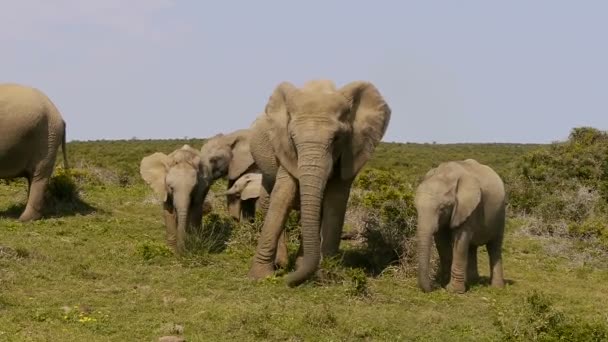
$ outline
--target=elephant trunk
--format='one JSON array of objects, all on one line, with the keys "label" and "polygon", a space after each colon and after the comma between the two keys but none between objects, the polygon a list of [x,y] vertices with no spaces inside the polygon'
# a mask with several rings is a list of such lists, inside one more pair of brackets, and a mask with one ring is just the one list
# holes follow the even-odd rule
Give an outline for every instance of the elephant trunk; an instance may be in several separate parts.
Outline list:
[{"label": "elephant trunk", "polygon": [[303,258],[297,269],[293,272],[287,275],[286,280],[288,286],[293,287],[298,285],[310,278],[318,268],[320,261],[320,232],[321,204],[331,165],[331,158],[325,145],[318,144],[304,148],[299,151],[298,169],[299,173],[300,205],[301,211],[302,239]]},{"label": "elephant trunk", "polygon": [[182,254],[185,252],[185,248],[186,228],[188,224],[188,210],[190,203],[190,199],[188,195],[181,195],[174,199],[175,208],[177,213],[177,250],[178,254]]},{"label": "elephant trunk", "polygon": [[430,292],[432,289],[429,272],[430,254],[433,236],[437,231],[438,227],[438,223],[430,217],[425,216],[423,212],[419,212],[418,217],[417,237],[418,253],[418,286],[425,292]]}]

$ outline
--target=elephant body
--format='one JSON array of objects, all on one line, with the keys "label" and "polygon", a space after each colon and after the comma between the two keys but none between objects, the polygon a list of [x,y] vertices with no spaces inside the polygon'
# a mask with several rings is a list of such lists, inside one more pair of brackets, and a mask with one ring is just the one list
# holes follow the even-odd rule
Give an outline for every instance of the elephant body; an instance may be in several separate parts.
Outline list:
[{"label": "elephant body", "polygon": [[[202,146],[201,151],[202,162],[204,166],[208,187],[212,185],[215,180],[226,177],[228,185],[227,193],[233,187],[239,178],[246,174],[262,173],[261,168],[253,157],[251,148],[259,146],[253,140],[258,139],[253,130],[254,125],[248,129],[242,129],[226,134],[218,134],[212,137]],[[261,181],[263,186],[259,188],[260,192],[255,204],[255,210],[265,213],[268,209],[270,193],[274,184],[274,175],[270,175],[272,171],[265,173]],[[227,194],[227,206],[230,216],[239,221],[243,216],[243,210],[247,220],[251,219],[251,203],[243,205],[239,196],[235,194]],[[275,261],[277,265],[286,266],[288,261],[287,256],[287,248],[285,234],[281,232],[281,237],[278,242],[279,253],[277,253]],[[268,162],[263,157],[260,162]],[[271,169],[276,168],[276,166],[269,165]],[[267,171],[268,165],[264,165]]]},{"label": "elephant body", "polygon": [[262,173],[247,173],[237,179],[228,190],[217,195],[224,196],[231,196],[236,198],[236,209],[238,210],[239,220],[244,221],[252,221],[255,217],[256,210],[259,210],[259,205],[262,203],[257,200],[260,196],[262,177]]},{"label": "elephant body", "polygon": [[296,286],[306,280],[317,270],[321,256],[334,256],[338,251],[351,184],[358,173],[370,157],[386,131],[392,112],[376,88],[370,82],[352,82],[339,89],[329,80],[313,80],[298,88],[286,81],[278,85],[271,96],[263,114],[258,117],[252,126],[251,153],[262,174],[262,189],[271,194],[261,234],[249,274],[250,278],[259,279],[272,274],[274,270],[273,260],[277,257],[277,241],[281,238],[286,220],[291,209],[299,209],[301,215],[302,237],[295,271],[287,275],[288,286]]},{"label": "elephant body", "polygon": [[[217,179],[227,177],[228,189],[232,188],[239,178],[248,173],[258,173],[260,172],[252,157],[249,146],[251,133],[249,129],[242,129],[226,134],[218,134],[210,138],[201,148],[201,156],[203,165],[205,169],[205,175],[209,188]],[[243,208],[240,197],[232,193],[228,192],[226,196],[228,212],[235,220],[240,221],[242,214],[241,209]],[[262,196],[261,201],[267,201],[268,195]]]},{"label": "elephant body", "polygon": [[187,145],[180,148],[167,155],[158,151],[143,158],[140,164],[140,174],[142,178],[153,190],[155,194],[162,203],[168,245],[178,254],[182,254],[185,250],[185,240],[187,231],[196,229],[201,227],[204,207],[204,199],[208,190],[199,151]]},{"label": "elephant body", "polygon": [[416,191],[415,202],[418,218],[417,234],[419,266],[418,273],[419,285],[424,292],[432,290],[429,275],[429,262],[432,239],[434,239],[440,260],[440,279],[450,292],[465,293],[467,281],[474,281],[478,278],[477,257],[477,247],[485,245],[489,254],[492,286],[503,287],[504,282],[501,256],[505,222],[505,191],[503,182],[499,175],[488,166],[471,159],[460,161],[452,161],[443,163],[427,172]]},{"label": "elephant body", "polygon": [[61,144],[64,158],[64,167],[68,169],[67,155],[65,146],[66,138],[66,124],[59,111],[50,99],[39,90],[31,87],[15,84],[0,84],[0,178],[6,178],[25,177],[28,181],[28,199],[24,212],[19,216],[19,221],[29,221],[39,219],[42,215],[42,210],[44,203],[44,194],[54,169],[57,153]]}]

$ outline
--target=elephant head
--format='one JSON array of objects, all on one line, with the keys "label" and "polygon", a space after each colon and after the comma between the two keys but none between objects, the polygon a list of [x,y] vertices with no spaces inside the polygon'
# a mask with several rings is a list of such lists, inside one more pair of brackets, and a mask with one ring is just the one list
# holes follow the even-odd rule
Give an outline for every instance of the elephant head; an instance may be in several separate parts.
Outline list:
[{"label": "elephant head", "polygon": [[246,200],[256,198],[260,196],[262,177],[262,173],[247,173],[239,178],[234,183],[231,188],[224,192],[218,194],[219,196],[232,195],[236,196],[242,200]]},{"label": "elephant head", "polygon": [[[320,229],[321,209],[327,183],[332,178],[337,178],[350,183],[370,157],[386,131],[391,115],[391,110],[376,87],[372,83],[360,81],[350,83],[340,89],[336,88],[333,82],[325,80],[312,80],[299,89],[287,81],[278,85],[270,97],[265,109],[265,115],[269,123],[268,135],[272,149],[278,162],[299,184],[303,257],[296,270],[287,276],[288,286],[295,286],[306,280],[317,270],[320,260]],[[348,192],[344,201],[348,200]]]},{"label": "elephant head", "polygon": [[168,155],[157,152],[143,158],[140,165],[140,173],[145,182],[151,187],[158,198],[163,202],[164,214],[168,244],[178,253],[184,253],[186,228],[200,226],[202,218],[204,190],[209,188],[203,175],[203,166],[199,152],[188,145],[184,145],[183,147],[174,151]]},{"label": "elephant head", "polygon": [[[420,288],[427,293],[432,290],[429,273],[430,250],[433,238],[440,230],[444,233],[450,234],[453,230],[459,227],[470,217],[481,201],[481,187],[479,181],[474,177],[466,172],[457,163],[446,163],[429,170],[417,188],[415,198],[415,206],[417,210],[418,275],[418,281]],[[451,265],[440,265],[447,268]],[[449,237],[444,241],[451,241]],[[444,274],[449,269],[444,269]]]},{"label": "elephant head", "polygon": [[[241,129],[228,134],[218,134],[210,138],[201,148],[201,162],[203,166],[206,183],[206,187],[203,192],[205,197],[214,181],[220,178],[228,177],[228,187],[230,188],[237,179],[247,172],[255,169],[255,164],[249,148],[250,131],[247,129]],[[229,210],[235,200],[234,196],[228,194],[227,199]]]}]

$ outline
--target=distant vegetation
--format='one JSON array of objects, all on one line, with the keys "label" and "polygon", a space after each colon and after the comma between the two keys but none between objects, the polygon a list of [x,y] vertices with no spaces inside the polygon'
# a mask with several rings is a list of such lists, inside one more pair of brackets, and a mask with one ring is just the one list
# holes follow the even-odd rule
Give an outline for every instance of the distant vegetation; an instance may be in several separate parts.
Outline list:
[{"label": "distant vegetation", "polygon": [[[69,340],[151,340],[163,334],[185,334],[189,340],[374,340],[415,339],[426,340],[599,341],[608,339],[608,318],[605,314],[605,289],[608,282],[608,134],[593,128],[582,127],[573,129],[567,141],[551,144],[443,144],[382,143],[356,180],[350,199],[345,228],[353,240],[343,242],[340,258],[325,260],[314,282],[299,289],[286,289],[281,279],[272,278],[258,284],[247,282],[245,277],[262,223],[261,216],[252,224],[236,224],[227,217],[223,198],[210,198],[214,211],[205,217],[204,229],[189,242],[192,254],[176,261],[166,246],[159,206],[139,176],[139,164],[143,156],[159,151],[168,153],[186,143],[199,150],[205,139],[137,140],[70,142],[67,149],[72,170],[58,168],[49,188],[51,218],[22,227],[13,218],[25,196],[25,182],[13,180],[0,188],[0,340],[40,340],[70,336]],[[416,285],[415,243],[416,213],[413,204],[414,189],[426,171],[444,161],[473,158],[494,168],[504,179],[508,193],[508,223],[504,254],[507,289],[495,291],[482,281],[463,296],[453,296],[439,290],[429,294],[420,293]],[[291,252],[297,248],[298,217],[294,212],[287,223]],[[480,271],[487,270],[487,258],[484,250],[480,251]],[[214,186],[214,191],[226,185],[222,180]]]}]

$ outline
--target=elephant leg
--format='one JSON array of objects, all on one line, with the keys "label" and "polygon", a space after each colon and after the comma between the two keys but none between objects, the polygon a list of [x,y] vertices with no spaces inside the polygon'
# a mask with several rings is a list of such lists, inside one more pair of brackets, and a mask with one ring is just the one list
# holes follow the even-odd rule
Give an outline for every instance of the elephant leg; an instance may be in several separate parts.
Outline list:
[{"label": "elephant leg", "polygon": [[478,246],[470,245],[468,253],[467,272],[467,281],[470,283],[477,283],[479,280],[478,266],[477,259],[477,254]]},{"label": "elephant leg", "polygon": [[193,204],[189,210],[190,218],[189,226],[192,232],[198,232],[202,228],[203,208],[202,203],[197,202]]},{"label": "elephant leg", "polygon": [[454,231],[453,247],[452,245],[453,259],[451,269],[450,281],[446,288],[448,291],[458,293],[464,293],[466,289],[467,258],[468,258],[469,248],[471,238],[471,234],[467,228],[461,228]]},{"label": "elephant leg", "polygon": [[274,262],[277,267],[282,268],[286,268],[288,265],[288,258],[287,239],[285,230],[283,230],[278,240],[276,256]]},{"label": "elephant leg", "polygon": [[339,252],[339,248],[347,206],[352,180],[343,180],[338,177],[334,177],[328,181],[324,195],[321,222],[321,251],[322,257],[330,257],[335,255]]},{"label": "elephant leg", "polygon": [[240,198],[237,197],[233,195],[228,195],[227,198],[227,204],[229,215],[238,221],[240,221],[241,215],[241,203]]},{"label": "elephant leg", "polygon": [[439,281],[442,286],[447,285],[450,279],[450,274],[452,263],[452,254],[451,231],[448,229],[442,229],[440,228],[438,232],[434,234],[434,238],[436,247],[439,257]]},{"label": "elephant leg", "polygon": [[163,207],[163,216],[165,224],[166,234],[166,239],[168,246],[177,252],[177,217],[175,211],[170,204],[164,202]]},{"label": "elephant leg", "polygon": [[276,181],[270,197],[269,207],[265,217],[252,265],[248,274],[249,278],[256,279],[260,279],[270,275],[274,272],[273,262],[276,257],[276,251],[279,238],[284,229],[285,224],[295,196],[297,188],[296,180],[281,167],[278,171]]},{"label": "elephant leg", "polygon": [[502,260],[502,241],[503,239],[501,235],[499,238],[487,244],[486,246],[488,253],[490,262],[491,278],[491,286],[499,288],[504,288],[504,282]]},{"label": "elephant leg", "polygon": [[44,195],[48,184],[49,178],[45,177],[39,178],[34,177],[30,179],[28,178],[29,187],[28,196],[28,200],[24,211],[19,218],[20,221],[25,222],[39,219],[42,215],[42,211],[44,199]]}]

